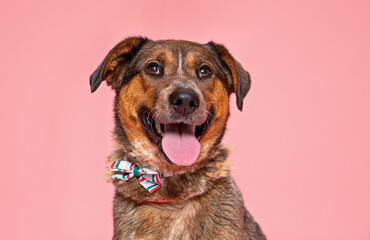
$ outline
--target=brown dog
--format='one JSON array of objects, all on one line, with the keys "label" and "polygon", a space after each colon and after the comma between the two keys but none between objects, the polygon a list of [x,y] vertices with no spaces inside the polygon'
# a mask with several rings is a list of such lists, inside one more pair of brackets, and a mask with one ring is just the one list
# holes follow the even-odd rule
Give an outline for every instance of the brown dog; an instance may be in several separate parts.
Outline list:
[{"label": "brown dog", "polygon": [[[245,208],[241,194],[230,175],[229,169],[230,163],[227,159],[228,151],[221,143],[229,113],[229,95],[235,92],[239,111],[243,106],[243,100],[250,87],[249,75],[238,62],[234,60],[226,48],[212,42],[203,45],[191,42],[170,40],[156,41],[138,37],[125,39],[113,48],[90,78],[91,92],[95,91],[104,79],[115,90],[116,94],[114,106],[115,118],[114,138],[117,150],[110,156],[108,178],[114,183],[116,190],[114,202],[114,239],[242,239],[259,240],[265,238],[258,225]],[[125,163],[129,169],[122,168]]]}]

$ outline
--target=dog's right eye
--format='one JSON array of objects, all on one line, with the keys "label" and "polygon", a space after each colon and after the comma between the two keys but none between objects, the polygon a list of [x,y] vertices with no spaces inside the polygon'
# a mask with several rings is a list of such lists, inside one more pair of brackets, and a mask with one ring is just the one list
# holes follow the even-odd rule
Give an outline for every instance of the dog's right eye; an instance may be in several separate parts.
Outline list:
[{"label": "dog's right eye", "polygon": [[151,75],[159,75],[161,72],[159,65],[156,63],[150,63],[146,68],[147,73]]}]

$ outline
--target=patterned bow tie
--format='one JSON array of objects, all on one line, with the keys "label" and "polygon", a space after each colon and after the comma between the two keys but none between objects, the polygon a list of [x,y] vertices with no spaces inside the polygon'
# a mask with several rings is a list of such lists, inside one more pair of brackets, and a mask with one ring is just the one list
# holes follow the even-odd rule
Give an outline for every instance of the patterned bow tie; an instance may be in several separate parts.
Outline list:
[{"label": "patterned bow tie", "polygon": [[139,177],[139,182],[147,191],[151,193],[161,188],[162,184],[159,177],[165,177],[177,175],[172,173],[168,174],[160,174],[152,170],[144,168],[140,168],[133,164],[127,161],[126,156],[123,161],[116,161],[111,165],[110,170],[118,172],[112,175],[112,179],[121,179],[126,181],[130,179],[134,176]]}]

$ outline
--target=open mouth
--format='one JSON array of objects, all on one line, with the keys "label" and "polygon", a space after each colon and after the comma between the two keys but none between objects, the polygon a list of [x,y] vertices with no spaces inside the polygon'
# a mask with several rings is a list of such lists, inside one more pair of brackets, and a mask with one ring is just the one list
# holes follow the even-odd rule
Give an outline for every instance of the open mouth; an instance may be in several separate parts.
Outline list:
[{"label": "open mouth", "polygon": [[199,141],[206,132],[213,118],[213,111],[209,114],[206,120],[201,125],[193,125],[182,123],[177,123],[161,124],[155,121],[155,120],[147,109],[140,109],[139,114],[143,128],[153,143],[159,150],[164,159],[170,163],[178,165],[189,166],[195,162],[200,152],[200,145]]}]

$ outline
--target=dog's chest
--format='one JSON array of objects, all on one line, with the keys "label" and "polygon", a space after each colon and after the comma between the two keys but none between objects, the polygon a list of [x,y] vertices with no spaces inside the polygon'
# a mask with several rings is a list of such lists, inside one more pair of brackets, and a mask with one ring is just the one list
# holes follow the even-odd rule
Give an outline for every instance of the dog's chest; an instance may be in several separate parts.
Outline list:
[{"label": "dog's chest", "polygon": [[189,203],[183,206],[165,206],[157,204],[153,204],[141,207],[136,209],[133,218],[131,213],[127,213],[131,215],[125,225],[130,228],[126,228],[126,233],[124,239],[161,239],[165,240],[176,239],[183,239],[181,240],[193,239],[195,238],[191,234],[198,231],[194,228],[196,226],[196,218],[199,213],[199,206],[195,203]]}]

